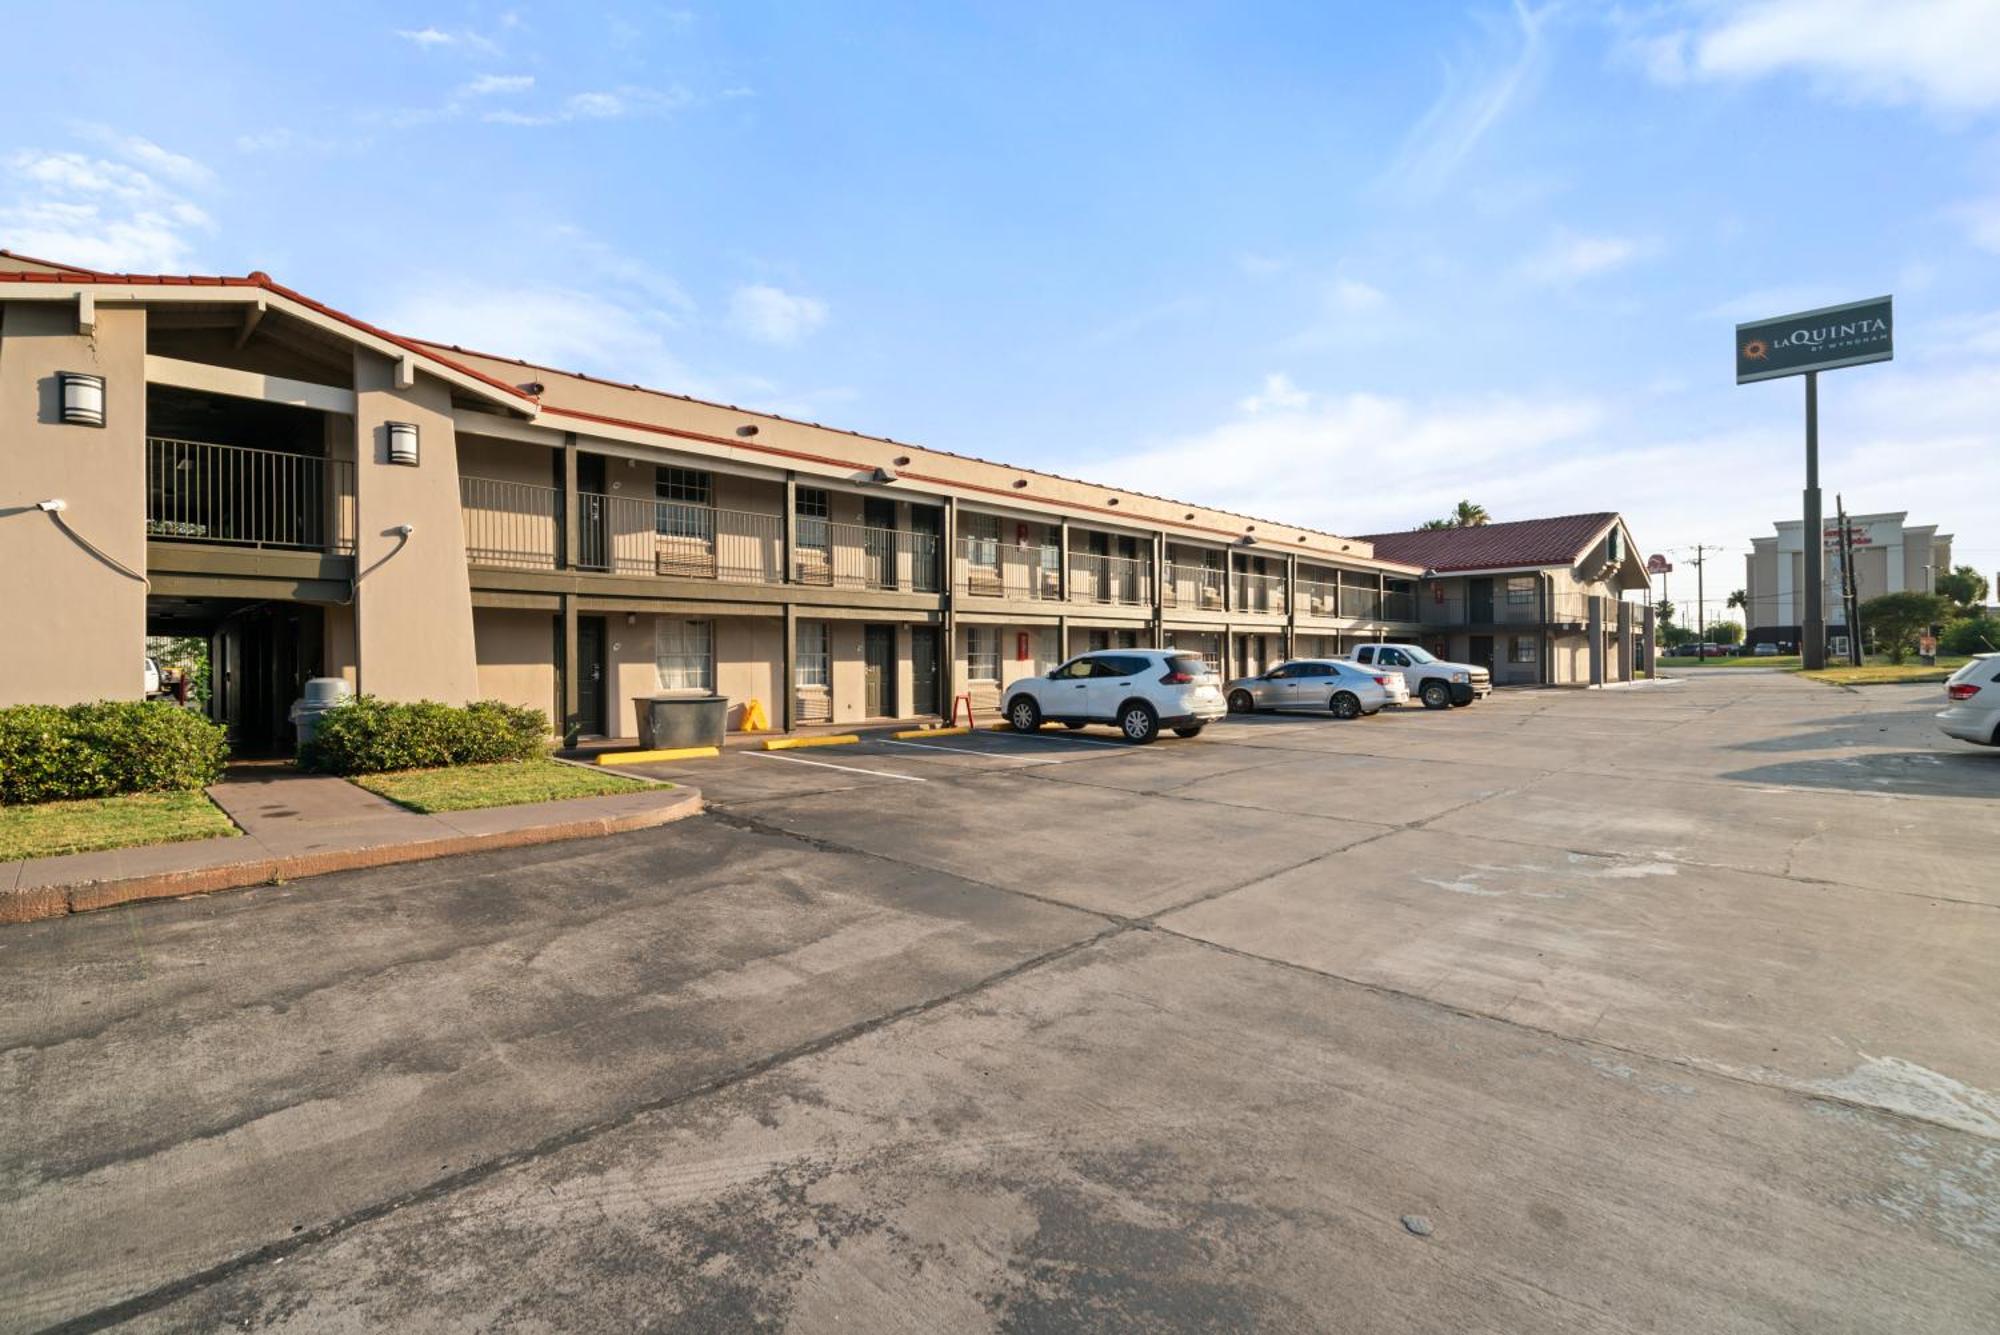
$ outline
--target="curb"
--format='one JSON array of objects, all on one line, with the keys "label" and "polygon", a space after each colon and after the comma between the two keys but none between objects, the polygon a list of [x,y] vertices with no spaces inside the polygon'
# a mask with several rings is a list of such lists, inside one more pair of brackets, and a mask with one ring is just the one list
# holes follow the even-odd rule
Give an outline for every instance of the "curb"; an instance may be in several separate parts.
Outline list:
[{"label": "curb", "polygon": [[951,736],[968,734],[973,730],[967,726],[947,726],[899,731],[892,734],[893,738],[903,740],[918,738]]},{"label": "curb", "polygon": [[861,742],[860,736],[855,734],[769,738],[762,743],[761,750],[772,751],[852,744]]},{"label": "curb", "polygon": [[600,766],[618,766],[720,756],[720,748],[713,746],[699,746],[682,748],[600,753],[595,763]]},{"label": "curb", "polygon": [[146,900],[183,897],[325,874],[596,837],[657,827],[701,813],[705,807],[698,789],[679,788],[676,797],[653,809],[614,816],[592,817],[518,829],[298,855],[260,858],[210,867],[66,885],[38,886],[0,896],[0,924],[22,923]]}]

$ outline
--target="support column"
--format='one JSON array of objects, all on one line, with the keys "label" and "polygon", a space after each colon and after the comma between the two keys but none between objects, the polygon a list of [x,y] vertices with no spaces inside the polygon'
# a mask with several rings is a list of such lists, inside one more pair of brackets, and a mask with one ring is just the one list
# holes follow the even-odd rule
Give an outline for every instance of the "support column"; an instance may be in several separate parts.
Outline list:
[{"label": "support column", "polygon": [[1295,552],[1286,557],[1285,595],[1287,615],[1283,658],[1298,657],[1297,637],[1298,603],[1297,587],[1298,559]]},{"label": "support column", "polygon": [[789,733],[797,726],[796,709],[797,651],[797,614],[795,605],[789,602],[783,605],[782,620],[781,680],[779,687],[781,702],[779,717],[782,731]]},{"label": "support column", "polygon": [[1222,609],[1226,614],[1234,609],[1235,594],[1234,589],[1234,550],[1226,546],[1223,553],[1224,557],[1223,605]]},{"label": "support column", "polygon": [[[563,439],[561,500],[562,510],[562,567],[573,571],[579,564],[580,545],[578,495],[578,447],[576,433],[566,432]],[[575,703],[572,699],[569,709],[574,713]]]},{"label": "support column", "polygon": [[941,670],[948,711],[962,690],[962,680],[959,674],[958,629],[955,606],[959,583],[958,574],[959,545],[958,528],[958,503],[956,497],[946,496],[943,502],[940,527],[944,553],[942,608],[941,614],[943,646]]},{"label": "support column", "polygon": [[797,484],[795,472],[788,470],[785,475],[783,493],[783,536],[782,540],[783,582],[788,583],[796,582],[795,554],[797,546]]},{"label": "support column", "polygon": [[1156,531],[1153,536],[1152,572],[1151,576],[1153,639],[1155,647],[1164,647],[1165,634],[1164,625],[1165,590],[1167,574],[1165,563],[1165,535],[1163,531]]},{"label": "support column", "polygon": [[1824,546],[1822,504],[1818,472],[1818,414],[1817,371],[1808,371],[1805,376],[1806,456],[1806,485],[1804,495],[1804,617],[1800,649],[1805,670],[1824,669],[1826,654],[1826,629],[1824,613]]},{"label": "support column", "polygon": [[[1065,604],[1070,600],[1072,590],[1070,526],[1066,517],[1058,522],[1058,596]],[[1067,654],[1067,640],[1062,645],[1063,652]]]},{"label": "support column", "polygon": [[1552,577],[1544,573],[1538,579],[1539,624],[1537,635],[1539,645],[1538,682],[1543,685],[1551,684],[1554,679],[1552,656],[1555,639],[1549,626],[1552,613]]},{"label": "support column", "polygon": [[575,594],[560,594],[563,643],[563,717],[561,731],[565,745],[575,745],[580,731],[580,686],[578,634],[578,617]]},{"label": "support column", "polygon": [[1605,676],[1603,633],[1604,623],[1602,601],[1597,595],[1588,595],[1589,602],[1588,625],[1589,685],[1600,686],[1604,684]]}]

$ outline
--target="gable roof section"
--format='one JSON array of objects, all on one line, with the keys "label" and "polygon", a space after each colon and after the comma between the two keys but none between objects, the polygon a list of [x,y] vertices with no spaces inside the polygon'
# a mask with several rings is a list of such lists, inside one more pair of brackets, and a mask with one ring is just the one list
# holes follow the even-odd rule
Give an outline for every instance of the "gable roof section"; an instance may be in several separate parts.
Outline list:
[{"label": "gable roof section", "polygon": [[391,332],[319,302],[281,284],[259,271],[242,276],[116,274],[67,269],[59,271],[0,272],[0,296],[8,286],[125,287],[136,289],[209,289],[241,295],[259,291],[297,308],[294,313],[342,327],[371,341],[388,345],[450,374],[446,377],[465,383],[531,415],[539,408],[537,398],[518,387],[438,352],[435,348]]},{"label": "gable roof section", "polygon": [[1619,516],[1614,511],[1488,524],[1474,527],[1363,535],[1380,558],[1420,565],[1432,571],[1448,572],[1573,564]]}]

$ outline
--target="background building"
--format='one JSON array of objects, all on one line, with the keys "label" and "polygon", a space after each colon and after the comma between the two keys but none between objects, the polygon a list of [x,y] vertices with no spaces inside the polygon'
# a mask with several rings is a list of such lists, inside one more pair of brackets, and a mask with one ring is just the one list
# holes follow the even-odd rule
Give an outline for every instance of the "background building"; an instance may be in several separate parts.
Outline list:
[{"label": "background building", "polygon": [[[1939,533],[1935,525],[1909,526],[1906,511],[1849,515],[1858,599],[1863,602],[1887,592],[1930,591],[1936,576],[1950,571],[1952,535]],[[1745,644],[1767,642],[1796,647],[1799,642],[1803,618],[1805,535],[1803,521],[1778,521],[1773,535],[1753,538],[1745,569]],[[1830,638],[1846,635],[1838,518],[1828,515],[1820,538],[1825,549],[1823,607]],[[1735,614],[1726,610],[1711,613],[1711,620]]]}]

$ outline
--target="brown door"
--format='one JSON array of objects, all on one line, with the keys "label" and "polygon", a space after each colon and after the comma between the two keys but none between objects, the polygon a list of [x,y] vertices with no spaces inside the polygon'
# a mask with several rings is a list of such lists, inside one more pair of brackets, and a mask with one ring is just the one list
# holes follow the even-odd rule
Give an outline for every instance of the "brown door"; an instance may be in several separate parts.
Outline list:
[{"label": "brown door", "polygon": [[865,629],[865,715],[872,718],[892,717],[895,713],[896,685],[895,631],[893,626],[868,625]]}]

